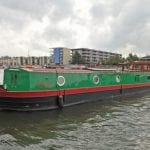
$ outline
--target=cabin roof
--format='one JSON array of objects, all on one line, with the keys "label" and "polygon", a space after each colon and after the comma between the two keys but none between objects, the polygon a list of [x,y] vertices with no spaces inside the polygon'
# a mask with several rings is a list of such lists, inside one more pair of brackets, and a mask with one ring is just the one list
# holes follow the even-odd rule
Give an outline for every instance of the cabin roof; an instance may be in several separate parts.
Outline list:
[{"label": "cabin roof", "polygon": [[78,73],[76,72],[81,73],[89,73],[93,72],[89,70],[73,69],[62,69],[58,68],[56,69],[42,68],[23,68],[23,70],[35,72],[55,72],[53,73],[57,72],[61,73],[59,72],[68,73]]}]

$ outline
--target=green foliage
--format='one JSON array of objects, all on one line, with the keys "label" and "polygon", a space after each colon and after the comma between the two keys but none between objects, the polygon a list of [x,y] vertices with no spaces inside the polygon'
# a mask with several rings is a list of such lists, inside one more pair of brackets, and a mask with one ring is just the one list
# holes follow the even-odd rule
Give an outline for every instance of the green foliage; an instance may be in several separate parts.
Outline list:
[{"label": "green foliage", "polygon": [[131,62],[139,60],[138,56],[135,54],[134,55],[131,53],[130,52],[127,58],[126,57],[127,62]]},{"label": "green foliage", "polygon": [[76,51],[73,56],[72,59],[71,65],[72,64],[84,64],[84,61],[81,55],[79,55],[81,54]]},{"label": "green foliage", "polygon": [[113,57],[108,58],[110,59],[102,60],[102,64],[107,65],[116,65],[122,63],[129,62],[138,61],[139,59],[139,57],[135,54],[129,53],[128,57],[125,59],[126,58],[121,58],[118,56],[117,55]]},{"label": "green foliage", "polygon": [[102,60],[102,64],[105,65],[116,65],[124,62],[126,60],[123,58],[121,58],[117,55],[115,56],[108,58],[110,59]]}]

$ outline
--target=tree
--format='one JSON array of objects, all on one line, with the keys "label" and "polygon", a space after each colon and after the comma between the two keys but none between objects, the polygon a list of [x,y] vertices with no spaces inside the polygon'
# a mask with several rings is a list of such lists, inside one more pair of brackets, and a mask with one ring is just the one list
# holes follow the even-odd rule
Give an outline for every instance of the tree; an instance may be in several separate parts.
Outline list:
[{"label": "tree", "polygon": [[116,56],[110,57],[109,59],[105,60],[102,61],[102,64],[107,65],[117,65],[124,62],[125,61],[124,58],[120,58],[117,54]]},{"label": "tree", "polygon": [[72,61],[71,64],[84,64],[84,61],[81,55],[79,55],[81,54],[76,51],[72,57]]},{"label": "tree", "polygon": [[127,62],[131,62],[139,60],[138,56],[135,54],[134,55],[131,53],[130,52],[127,58],[126,57]]}]

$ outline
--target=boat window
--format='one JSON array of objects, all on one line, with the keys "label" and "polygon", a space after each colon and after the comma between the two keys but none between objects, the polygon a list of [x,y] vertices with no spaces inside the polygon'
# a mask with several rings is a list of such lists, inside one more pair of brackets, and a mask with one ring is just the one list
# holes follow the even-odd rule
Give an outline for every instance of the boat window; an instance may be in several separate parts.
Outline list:
[{"label": "boat window", "polygon": [[116,82],[119,83],[121,79],[119,75],[116,75]]},{"label": "boat window", "polygon": [[57,84],[60,86],[63,86],[65,83],[65,78],[62,76],[58,76],[57,80]]},{"label": "boat window", "polygon": [[17,75],[15,74],[11,74],[11,83],[14,85],[16,85],[17,79]]},{"label": "boat window", "polygon": [[147,79],[150,80],[150,75],[149,76],[148,74]]},{"label": "boat window", "polygon": [[136,82],[140,81],[140,75],[136,75],[135,77],[135,81],[138,81]]},{"label": "boat window", "polygon": [[99,78],[96,74],[95,76],[94,74],[93,79],[94,84],[98,84],[99,82]]},{"label": "boat window", "polygon": [[13,83],[13,74],[11,74],[11,83]]}]

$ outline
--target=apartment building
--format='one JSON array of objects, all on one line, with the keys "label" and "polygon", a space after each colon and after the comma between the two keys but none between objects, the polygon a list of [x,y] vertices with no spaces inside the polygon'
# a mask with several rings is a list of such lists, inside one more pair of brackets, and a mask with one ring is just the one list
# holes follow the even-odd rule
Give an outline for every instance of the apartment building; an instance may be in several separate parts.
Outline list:
[{"label": "apartment building", "polygon": [[48,66],[50,63],[50,57],[46,56],[38,57],[31,56],[33,57],[1,57],[0,60],[0,66],[20,66],[29,65],[33,65]]},{"label": "apartment building", "polygon": [[22,57],[7,57],[9,56],[1,57],[0,60],[0,66],[6,65],[7,66],[17,66],[30,65],[34,65],[47,66],[51,64],[64,65],[70,64],[70,63],[72,59],[73,54],[77,51],[81,55],[85,62],[85,63],[90,64],[96,64],[101,62],[101,61],[109,59],[111,57],[117,56],[121,58],[123,56],[120,54],[109,52],[92,49],[84,48],[71,49],[63,47],[55,47],[57,48],[52,48],[50,51],[50,56],[34,57],[36,56]]},{"label": "apartment building", "polygon": [[122,56],[121,54],[109,52],[99,50],[84,48],[79,48],[75,49],[70,49],[72,50],[72,54],[73,56],[76,51],[81,55],[85,62],[85,63],[90,64],[96,64],[104,60],[106,60],[110,58],[111,57],[117,56],[121,58]]},{"label": "apartment building", "polygon": [[66,65],[70,63],[71,57],[71,50],[67,48],[61,47],[56,47],[58,48],[53,48],[53,54],[52,52],[53,58],[53,63],[59,65]]}]

